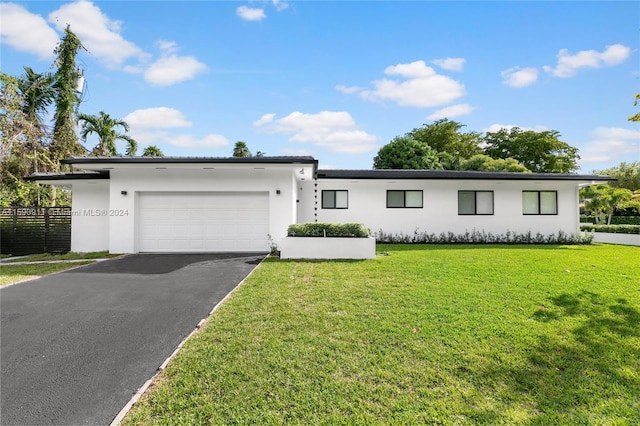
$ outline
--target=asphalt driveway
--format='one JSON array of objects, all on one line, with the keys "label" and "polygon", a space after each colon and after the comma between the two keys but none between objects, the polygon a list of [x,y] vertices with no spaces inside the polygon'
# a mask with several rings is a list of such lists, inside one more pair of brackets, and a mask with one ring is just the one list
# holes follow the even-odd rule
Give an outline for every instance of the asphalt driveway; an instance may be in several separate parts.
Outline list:
[{"label": "asphalt driveway", "polygon": [[134,394],[195,327],[265,256],[254,253],[234,254],[159,255],[143,254],[117,258],[1,289],[0,294],[0,400],[0,424],[5,425],[104,425],[109,424]]}]

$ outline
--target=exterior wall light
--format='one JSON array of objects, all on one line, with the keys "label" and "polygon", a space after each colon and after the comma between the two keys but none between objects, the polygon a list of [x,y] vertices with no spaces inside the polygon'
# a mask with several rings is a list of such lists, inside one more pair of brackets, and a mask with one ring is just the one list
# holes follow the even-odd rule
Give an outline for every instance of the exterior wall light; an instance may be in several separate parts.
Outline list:
[{"label": "exterior wall light", "polygon": [[121,191],[121,195],[126,196],[127,195],[127,191],[126,190],[122,190],[124,191]]}]

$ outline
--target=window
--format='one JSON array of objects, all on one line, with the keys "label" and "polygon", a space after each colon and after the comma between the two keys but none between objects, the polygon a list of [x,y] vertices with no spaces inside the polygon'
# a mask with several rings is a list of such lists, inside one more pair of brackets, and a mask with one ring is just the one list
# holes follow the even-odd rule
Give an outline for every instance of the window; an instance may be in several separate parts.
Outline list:
[{"label": "window", "polygon": [[348,209],[348,190],[322,190],[322,209]]},{"label": "window", "polygon": [[402,190],[387,190],[387,208],[423,208],[423,191],[419,190],[408,191]]},{"label": "window", "polygon": [[458,191],[458,215],[494,215],[493,191]]},{"label": "window", "polygon": [[557,191],[523,191],[523,215],[557,215]]}]

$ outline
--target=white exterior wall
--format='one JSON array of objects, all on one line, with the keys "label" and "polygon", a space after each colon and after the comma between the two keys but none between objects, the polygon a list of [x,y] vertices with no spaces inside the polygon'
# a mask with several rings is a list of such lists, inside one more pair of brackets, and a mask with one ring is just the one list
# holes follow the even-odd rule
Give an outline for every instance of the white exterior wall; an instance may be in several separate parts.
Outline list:
[{"label": "white exterior wall", "polygon": [[72,207],[71,230],[71,252],[88,252],[109,250],[109,180],[87,180],[85,181],[77,181],[72,183]]},{"label": "white exterior wall", "polygon": [[[367,180],[326,179],[317,181],[316,194],[312,182],[306,182],[301,200],[300,222],[313,222],[316,218],[320,222],[361,222],[373,232],[398,233],[410,235],[415,231],[439,234],[450,231],[458,235],[474,230],[497,234],[501,234],[507,231],[522,233],[529,231],[546,235],[562,231],[573,234],[579,232],[578,190],[576,181],[501,181],[487,180],[483,181],[459,180],[392,180],[372,179]],[[494,215],[458,215],[458,190],[494,190]],[[545,191],[558,191],[558,215],[523,215],[522,210],[522,190]],[[423,190],[423,208],[386,208],[386,190]],[[348,190],[348,209],[321,209],[321,190]]]},{"label": "white exterior wall", "polygon": [[[138,239],[137,205],[140,192],[227,192],[245,191],[269,193],[269,232],[276,242],[284,235],[289,224],[294,223],[296,212],[296,188],[293,184],[292,172],[291,168],[266,168],[243,167],[203,170],[202,166],[181,168],[169,164],[166,169],[157,169],[153,167],[143,167],[120,168],[110,171],[110,209],[113,213],[109,218],[109,251],[113,253],[134,253],[138,251],[137,243]],[[126,191],[128,195],[122,195],[120,191]],[[280,189],[280,194],[275,193]]]}]

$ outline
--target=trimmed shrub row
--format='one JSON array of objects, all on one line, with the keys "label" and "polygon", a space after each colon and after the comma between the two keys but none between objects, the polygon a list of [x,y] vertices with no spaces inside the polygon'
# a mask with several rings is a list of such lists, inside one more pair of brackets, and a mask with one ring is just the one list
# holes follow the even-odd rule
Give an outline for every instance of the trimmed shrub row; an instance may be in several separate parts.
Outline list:
[{"label": "trimmed shrub row", "polygon": [[534,234],[530,232],[522,234],[508,231],[503,234],[494,234],[476,230],[468,231],[463,234],[455,234],[451,232],[438,234],[425,232],[420,232],[416,229],[413,235],[384,233],[381,229],[373,235],[378,243],[401,244],[457,244],[462,243],[485,244],[565,244],[578,245],[589,244],[593,241],[593,236],[589,234],[584,235],[570,234],[560,231],[556,234],[552,234],[546,235],[539,233]]},{"label": "trimmed shrub row", "polygon": [[640,234],[640,225],[594,225],[589,224],[585,225],[581,225],[580,228],[582,231],[591,232],[616,233],[629,234]]},{"label": "trimmed shrub row", "polygon": [[[611,221],[611,225],[640,225],[640,216],[612,216]],[[596,224],[596,217],[584,215],[580,215],[580,223],[589,223]]]},{"label": "trimmed shrub row", "polygon": [[293,224],[288,227],[287,236],[292,237],[340,237],[363,238],[369,237],[369,230],[364,225],[357,223],[347,223],[341,224],[314,222],[309,223],[299,224]]}]

